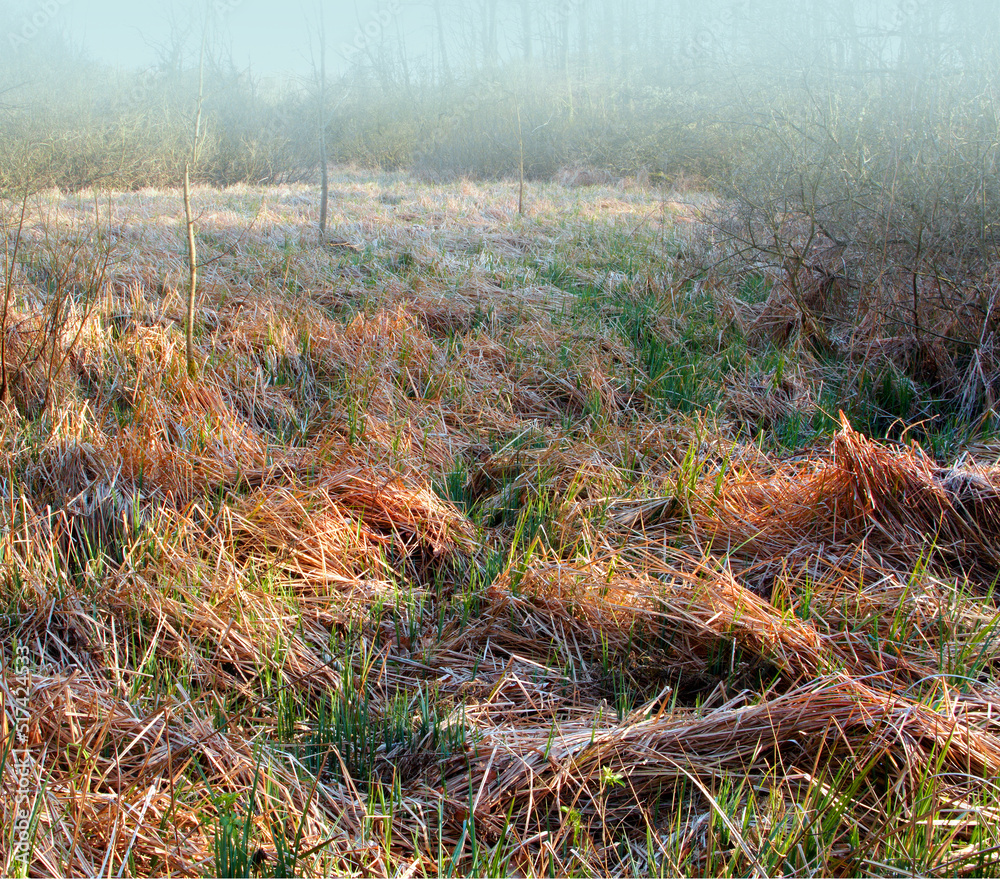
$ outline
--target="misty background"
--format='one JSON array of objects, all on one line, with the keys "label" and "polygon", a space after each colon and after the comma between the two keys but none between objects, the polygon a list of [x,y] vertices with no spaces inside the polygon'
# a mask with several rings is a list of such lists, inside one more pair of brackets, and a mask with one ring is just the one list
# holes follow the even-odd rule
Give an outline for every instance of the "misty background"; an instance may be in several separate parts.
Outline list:
[{"label": "misty background", "polygon": [[[388,0],[382,2],[277,4],[259,0],[211,0],[207,3],[136,4],[112,0],[38,0],[0,5],[0,186],[125,187],[177,184],[198,95],[198,62],[203,35],[207,46],[204,89],[206,134],[197,176],[214,185],[306,179],[317,172],[317,125],[325,125],[330,161],[386,169],[407,168],[428,173],[499,177],[514,174],[523,146],[528,177],[547,177],[568,166],[586,165],[617,175],[647,174],[656,179],[683,174],[720,182],[745,155],[746,143],[782,108],[835,104],[855,122],[877,112],[883,122],[917,123],[917,107],[955,110],[971,99],[991,106],[1000,6],[980,0],[876,0],[872,2],[771,2],[755,0],[694,4],[672,0]],[[326,45],[326,80],[320,83],[320,43]]]}]

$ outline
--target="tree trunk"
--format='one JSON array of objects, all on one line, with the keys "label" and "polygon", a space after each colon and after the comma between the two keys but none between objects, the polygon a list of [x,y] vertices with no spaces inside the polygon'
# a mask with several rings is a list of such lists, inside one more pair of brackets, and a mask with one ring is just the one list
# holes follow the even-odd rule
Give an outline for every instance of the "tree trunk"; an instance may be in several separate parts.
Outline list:
[{"label": "tree trunk", "polygon": [[483,61],[486,68],[494,71],[498,62],[497,27],[497,12],[498,0],[486,0],[484,9],[485,17],[483,25],[483,51],[484,57]]},{"label": "tree trunk", "polygon": [[191,202],[190,172],[191,162],[185,164],[184,181],[184,189],[183,193],[187,230],[187,237],[189,264],[189,285],[187,305],[185,334],[186,344],[186,356],[188,373],[193,379],[197,374],[197,368],[194,349],[194,321],[196,309],[196,304],[198,269],[194,221]]},{"label": "tree trunk", "polygon": [[198,373],[194,350],[194,327],[196,308],[198,268],[195,233],[195,224],[191,201],[190,171],[197,163],[204,90],[204,63],[207,35],[207,20],[203,32],[199,66],[199,87],[193,134],[191,157],[184,170],[184,200],[187,234],[189,269],[189,285],[185,331],[187,368],[189,374],[193,379]]},{"label": "tree trunk", "polygon": [[326,74],[325,57],[326,47],[325,24],[323,17],[323,7],[320,3],[319,12],[320,18],[319,29],[320,51],[319,92],[319,117],[318,121],[319,147],[319,154],[321,170],[321,196],[319,226],[319,244],[323,244],[325,240],[328,211],[329,185],[328,172],[328,160],[326,142]]},{"label": "tree trunk", "polygon": [[589,67],[589,50],[588,12],[586,0],[581,0],[577,3],[578,25],[578,43],[577,50],[579,61],[579,66],[582,71],[586,71]]},{"label": "tree trunk", "polygon": [[523,49],[523,58],[526,63],[530,64],[533,60],[533,41],[534,37],[533,33],[531,5],[532,0],[521,0],[521,18]]},{"label": "tree trunk", "polygon": [[448,58],[447,43],[446,39],[441,4],[441,0],[435,0],[434,5],[439,55],[440,53],[441,72],[443,81],[447,83],[451,81],[451,73]]}]

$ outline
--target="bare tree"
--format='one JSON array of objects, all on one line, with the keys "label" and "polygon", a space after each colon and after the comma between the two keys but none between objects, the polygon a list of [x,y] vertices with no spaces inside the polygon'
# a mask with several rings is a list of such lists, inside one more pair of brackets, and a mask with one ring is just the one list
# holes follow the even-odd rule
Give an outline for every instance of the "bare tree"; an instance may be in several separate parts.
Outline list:
[{"label": "bare tree", "polygon": [[190,157],[184,168],[184,186],[183,190],[187,235],[189,270],[189,286],[186,319],[186,356],[188,373],[193,379],[197,374],[197,366],[194,350],[194,326],[196,306],[198,267],[195,233],[195,224],[191,201],[191,169],[196,166],[201,138],[201,128],[204,93],[204,67],[208,28],[207,19],[203,30],[199,62],[199,77],[198,94],[193,128],[192,147]]},{"label": "bare tree", "polygon": [[617,67],[614,56],[613,58],[615,44],[614,40],[615,28],[615,19],[613,7],[613,0],[602,0],[604,49],[603,54],[606,68],[613,70]]},{"label": "bare tree", "polygon": [[484,16],[483,27],[483,46],[484,66],[491,70],[496,68],[499,60],[498,43],[497,14],[498,0],[484,0],[483,9]]},{"label": "bare tree", "polygon": [[566,84],[569,116],[571,120],[574,116],[574,101],[572,75],[570,65],[570,7],[566,6],[561,12],[558,37],[559,41],[560,63],[561,71],[565,78]]},{"label": "bare tree", "polygon": [[6,357],[6,348],[8,313],[11,299],[16,262],[24,228],[29,192],[29,187],[25,186],[19,219],[14,236],[12,251],[5,250],[6,264],[4,274],[4,295],[2,309],[0,316],[0,403],[9,403],[9,388]]},{"label": "bare tree", "polygon": [[319,244],[323,244],[325,240],[328,212],[329,188],[329,174],[326,138],[327,110],[326,44],[325,20],[323,14],[323,5],[321,1],[318,5],[319,25],[319,64],[318,71],[314,63],[314,74],[317,81],[318,105],[318,125],[319,155],[321,179],[321,196],[319,226]]},{"label": "bare tree", "polygon": [[589,53],[590,55],[588,20],[589,14],[586,0],[580,0],[577,4],[578,45],[577,49],[580,62],[580,67],[582,71],[586,71],[590,64]]},{"label": "bare tree", "polygon": [[529,64],[533,61],[533,44],[534,38],[532,16],[532,0],[521,0],[520,4],[521,18],[522,42],[522,52],[524,61]]},{"label": "bare tree", "polygon": [[441,0],[434,0],[434,9],[436,25],[436,33],[440,58],[441,72],[442,78],[445,83],[450,82],[451,76],[445,32]]},{"label": "bare tree", "polygon": [[524,150],[524,144],[522,124],[520,108],[520,102],[515,102],[517,125],[517,129],[519,152],[519,178],[518,201],[518,214],[524,217],[525,209],[525,173]]}]

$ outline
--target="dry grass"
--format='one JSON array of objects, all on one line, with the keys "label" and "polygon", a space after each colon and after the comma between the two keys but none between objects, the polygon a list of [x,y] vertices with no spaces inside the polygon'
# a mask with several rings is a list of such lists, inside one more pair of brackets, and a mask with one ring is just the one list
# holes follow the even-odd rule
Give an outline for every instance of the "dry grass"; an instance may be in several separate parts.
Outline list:
[{"label": "dry grass", "polygon": [[[68,311],[53,345],[66,356],[41,412],[47,378],[24,361],[25,339],[45,313],[36,273],[17,267],[6,357],[16,380],[2,422],[0,585],[4,678],[2,824],[13,822],[17,784],[12,746],[20,709],[27,710],[29,779],[37,818],[29,870],[36,875],[196,875],[224,869],[260,873],[309,875],[570,874],[973,873],[993,869],[1000,761],[995,602],[1000,477],[989,467],[938,468],[918,447],[897,448],[860,436],[845,420],[831,443],[793,460],[774,456],[707,420],[665,413],[637,377],[637,355],[597,307],[581,314],[581,294],[554,287],[547,263],[605,235],[661,248],[682,238],[683,209],[635,190],[533,188],[531,217],[518,221],[513,187],[460,184],[450,189],[345,173],[338,178],[330,246],[314,245],[315,191],[295,187],[196,193],[205,265],[197,382],[183,368],[179,194],[142,192],[111,198],[111,268],[91,307]],[[664,251],[621,283],[606,264],[579,267],[612,296],[656,296],[662,335],[679,334],[688,278],[678,257]],[[748,372],[732,381],[727,407],[761,426],[814,405],[808,364],[776,387]],[[82,228],[86,201],[52,194],[31,210],[27,252],[42,263],[65,254],[29,247]],[[15,698],[14,643],[30,651],[28,703]],[[110,239],[89,239],[93,262]],[[7,873],[11,839],[0,842]]]}]

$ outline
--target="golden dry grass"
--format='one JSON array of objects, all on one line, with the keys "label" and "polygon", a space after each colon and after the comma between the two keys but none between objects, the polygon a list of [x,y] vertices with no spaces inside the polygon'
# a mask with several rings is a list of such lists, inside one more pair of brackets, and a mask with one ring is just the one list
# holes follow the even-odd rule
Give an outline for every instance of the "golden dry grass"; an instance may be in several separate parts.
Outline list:
[{"label": "golden dry grass", "polygon": [[[859,435],[845,420],[829,445],[788,461],[705,419],[663,413],[636,382],[636,354],[606,322],[581,318],[578,294],[553,286],[541,268],[552,254],[603,234],[678,242],[684,207],[635,190],[536,188],[529,219],[517,220],[512,186],[460,184],[450,189],[344,172],[335,185],[332,246],[314,245],[315,191],[301,186],[197,193],[204,266],[199,379],[188,379],[183,357],[179,194],[148,192],[113,195],[95,234],[87,234],[87,199],[51,194],[31,207],[6,333],[11,395],[2,420],[0,544],[4,686],[2,824],[13,823],[17,790],[15,734],[23,708],[35,816],[32,875],[193,875],[217,871],[228,820],[246,828],[249,866],[274,875],[291,849],[300,875],[576,874],[976,872],[992,866],[1000,757],[995,600],[1000,478],[992,468],[938,468],[918,447],[896,448]],[[109,271],[88,305],[79,291],[49,344],[43,267],[84,281],[111,242]],[[664,336],[680,326],[669,304],[686,296],[684,267],[668,249],[628,281],[659,297]],[[751,381],[734,380],[729,401],[758,420],[811,401],[809,388],[767,401]],[[14,643],[29,651],[27,704],[15,699]],[[620,283],[607,268],[580,266],[598,287]],[[63,368],[47,372],[30,359],[54,350]],[[10,837],[0,849],[10,873]]]}]

